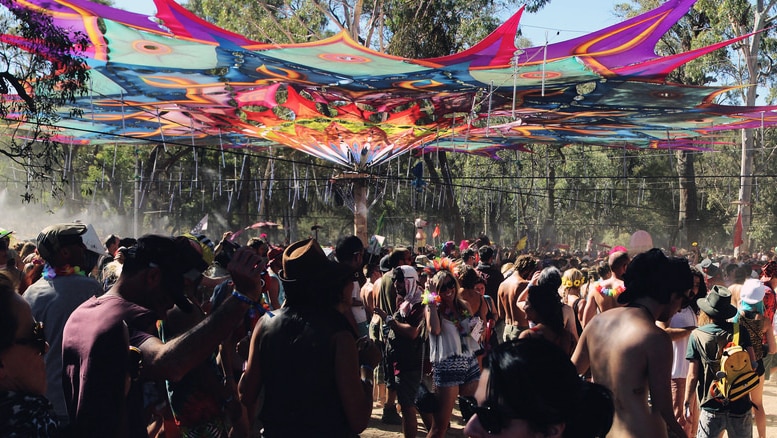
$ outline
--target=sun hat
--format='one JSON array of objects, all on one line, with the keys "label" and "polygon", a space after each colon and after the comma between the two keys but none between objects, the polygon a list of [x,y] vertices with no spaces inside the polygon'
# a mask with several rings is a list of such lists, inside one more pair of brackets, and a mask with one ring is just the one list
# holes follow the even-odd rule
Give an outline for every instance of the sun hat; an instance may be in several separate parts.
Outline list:
[{"label": "sun hat", "polygon": [[711,317],[720,317],[726,319],[733,317],[737,313],[737,309],[731,303],[731,292],[723,286],[716,285],[711,288],[706,297],[700,298],[696,301],[699,308]]},{"label": "sun hat", "polygon": [[420,268],[422,269],[428,267],[431,263],[427,255],[417,255],[415,259],[415,264],[416,268]]},{"label": "sun hat", "polygon": [[773,276],[777,275],[777,262],[773,261],[769,261],[762,267],[761,272],[761,281],[767,282],[771,280]]},{"label": "sun hat", "polygon": [[87,229],[81,237],[83,244],[86,246],[87,250],[102,256],[106,256],[110,255],[105,247],[100,240],[97,234],[95,228],[91,224],[87,224]]},{"label": "sun hat", "polygon": [[755,304],[763,300],[765,293],[765,289],[763,285],[760,280],[754,279],[747,279],[742,286],[740,292],[740,298],[742,302],[749,304]]},{"label": "sun hat", "polygon": [[709,278],[716,275],[719,269],[719,263],[713,263],[711,259],[706,258],[701,261],[696,267],[703,272]]},{"label": "sun hat", "polygon": [[284,251],[282,257],[282,269],[279,276],[283,282],[294,282],[306,279],[311,278],[329,265],[329,260],[318,242],[314,239],[305,239],[291,244]]},{"label": "sun hat", "polygon": [[50,262],[57,253],[64,247],[70,245],[83,243],[81,236],[87,231],[87,225],[80,223],[62,223],[48,226],[41,231],[37,238],[37,248],[38,252],[43,259]]}]

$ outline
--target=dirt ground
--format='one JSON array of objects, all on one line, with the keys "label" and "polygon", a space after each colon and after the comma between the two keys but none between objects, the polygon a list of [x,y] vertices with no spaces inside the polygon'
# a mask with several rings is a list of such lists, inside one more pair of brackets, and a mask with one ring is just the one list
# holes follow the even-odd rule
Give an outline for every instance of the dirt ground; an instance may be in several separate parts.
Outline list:
[{"label": "dirt ground", "polygon": [[[764,391],[764,408],[767,414],[767,438],[777,438],[777,375],[773,375],[771,380],[766,381]],[[363,438],[397,438],[402,437],[401,428],[400,426],[387,425],[380,422],[382,412],[382,408],[375,405],[368,428],[360,436]],[[459,425],[460,415],[458,410],[454,410],[454,416],[451,421],[451,428],[448,432],[447,436],[452,437],[463,437],[463,425]],[[427,434],[419,418],[419,431],[416,436],[423,437]],[[759,438],[754,426],[753,433],[753,438]]]}]

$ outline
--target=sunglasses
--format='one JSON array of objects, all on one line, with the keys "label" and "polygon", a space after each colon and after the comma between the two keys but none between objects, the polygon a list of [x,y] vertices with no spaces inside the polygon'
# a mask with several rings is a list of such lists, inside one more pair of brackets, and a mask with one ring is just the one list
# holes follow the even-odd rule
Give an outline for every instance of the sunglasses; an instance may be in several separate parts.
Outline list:
[{"label": "sunglasses", "polygon": [[461,410],[467,410],[478,417],[481,426],[491,435],[499,434],[510,419],[515,418],[515,416],[506,412],[497,406],[493,406],[491,402],[486,402],[481,406],[477,405],[474,400],[467,398],[460,398],[458,402],[465,404]]},{"label": "sunglasses", "polygon": [[142,353],[140,349],[133,346],[129,346],[127,361],[127,373],[133,381],[139,378],[142,367]]},{"label": "sunglasses", "polygon": [[32,337],[26,338],[15,339],[14,344],[18,345],[29,346],[34,348],[38,350],[40,355],[44,355],[48,347],[45,337],[42,322],[33,322],[33,332]]}]

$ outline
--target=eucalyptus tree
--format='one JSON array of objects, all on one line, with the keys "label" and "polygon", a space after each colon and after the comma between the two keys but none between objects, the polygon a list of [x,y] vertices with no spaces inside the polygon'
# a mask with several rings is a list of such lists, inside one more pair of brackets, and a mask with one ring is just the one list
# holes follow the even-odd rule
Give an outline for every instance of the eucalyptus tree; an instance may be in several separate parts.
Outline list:
[{"label": "eucalyptus tree", "polygon": [[[721,64],[718,70],[720,81],[742,86],[729,96],[734,102],[748,106],[755,105],[758,97],[759,87],[774,87],[775,52],[777,47],[772,26],[777,12],[777,0],[700,0],[696,8],[706,14],[710,22],[709,33],[716,38],[732,38],[749,34],[752,35],[733,46],[727,62]],[[740,250],[748,253],[750,244],[749,233],[752,222],[753,205],[752,200],[754,181],[754,158],[757,152],[765,147],[763,142],[756,142],[756,129],[742,129],[741,134],[741,150],[739,191],[737,200],[738,212],[741,216],[743,241]]]},{"label": "eucalyptus tree", "polygon": [[[67,156],[48,128],[60,120],[56,110],[73,102],[87,91],[88,73],[81,55],[86,48],[88,40],[85,35],[55,26],[49,16],[3,1],[3,12],[0,16],[0,32],[8,39],[18,39],[24,41],[25,51],[4,41],[0,43],[0,95],[6,96],[0,103],[0,116],[4,119],[6,127],[0,145],[0,153],[26,172],[23,200],[28,202],[38,197],[38,189],[45,197],[47,191],[54,195],[61,194],[67,179],[61,168],[68,165]],[[74,109],[70,114],[79,116],[78,111]]]}]

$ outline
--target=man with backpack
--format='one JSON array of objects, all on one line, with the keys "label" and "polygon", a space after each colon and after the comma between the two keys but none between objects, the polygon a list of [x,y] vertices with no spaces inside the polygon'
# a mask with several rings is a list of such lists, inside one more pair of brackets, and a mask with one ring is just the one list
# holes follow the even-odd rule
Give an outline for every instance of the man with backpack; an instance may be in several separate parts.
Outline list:
[{"label": "man with backpack", "polygon": [[[686,417],[692,391],[696,390],[701,409],[697,437],[718,438],[725,429],[729,438],[752,438],[752,428],[751,403],[747,383],[738,390],[721,390],[720,379],[733,380],[735,376],[731,373],[749,367],[748,373],[752,373],[752,365],[755,361],[750,337],[747,330],[739,330],[738,325],[727,321],[737,313],[737,309],[731,303],[731,294],[725,287],[714,285],[706,297],[698,299],[697,303],[702,312],[698,328],[691,333],[686,356],[690,363],[686,387]],[[747,353],[737,366],[721,366],[725,355],[733,355],[737,348],[730,348],[733,342]],[[704,323],[706,315],[708,323]]]}]

